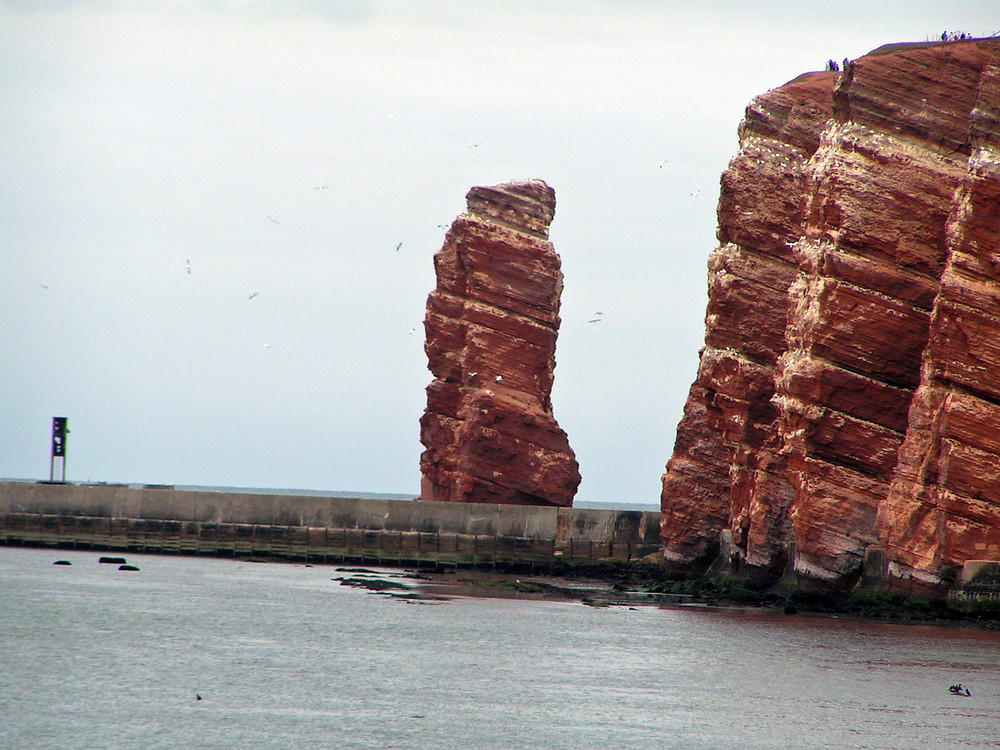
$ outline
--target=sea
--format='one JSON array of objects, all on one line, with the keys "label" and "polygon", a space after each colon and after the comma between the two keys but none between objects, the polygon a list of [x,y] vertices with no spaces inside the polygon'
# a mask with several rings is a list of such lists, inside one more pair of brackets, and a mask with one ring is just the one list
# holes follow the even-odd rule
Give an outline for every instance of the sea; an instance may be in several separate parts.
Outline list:
[{"label": "sea", "polygon": [[[508,589],[505,596],[464,595],[459,584],[447,596],[400,596],[423,582],[402,570],[346,571],[340,566],[256,562],[217,558],[127,554],[130,571],[101,561],[95,551],[0,547],[0,748],[19,750],[206,748],[225,750],[259,748],[688,748],[1000,748],[1000,633],[968,629],[803,616],[753,610],[670,605],[588,606],[577,601],[538,600]],[[343,584],[351,575],[379,576],[399,587],[388,593]],[[971,695],[952,696],[947,687],[960,681]]]}]

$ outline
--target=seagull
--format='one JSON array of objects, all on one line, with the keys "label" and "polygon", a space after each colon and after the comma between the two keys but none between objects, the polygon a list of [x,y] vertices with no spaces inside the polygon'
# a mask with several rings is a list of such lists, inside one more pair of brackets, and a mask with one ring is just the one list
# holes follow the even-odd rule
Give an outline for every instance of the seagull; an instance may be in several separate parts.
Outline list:
[{"label": "seagull", "polygon": [[596,318],[588,320],[588,323],[597,323],[602,322],[602,319],[600,318]]},{"label": "seagull", "polygon": [[668,164],[668,160],[664,160],[659,163],[658,167],[662,169],[664,165]]},{"label": "seagull", "polygon": [[248,299],[251,300],[252,300],[258,296],[259,295],[259,291],[258,291],[251,294]]},{"label": "seagull", "polygon": [[186,262],[186,270],[188,274],[191,274],[191,263],[189,259]]},{"label": "seagull", "polygon": [[280,223],[280,222],[269,215],[266,217],[271,221],[277,224]]},{"label": "seagull", "polygon": [[41,284],[41,288],[45,289],[49,289],[48,285],[44,284]]},{"label": "seagull", "polygon": [[266,349],[270,348],[272,346],[268,343],[264,343],[263,346]]},{"label": "seagull", "polygon": [[314,190],[322,190],[329,189],[330,186],[326,185],[320,185],[322,186],[318,186],[314,187]]},{"label": "seagull", "polygon": [[692,197],[697,197],[700,191],[701,190],[695,190],[689,194]]},{"label": "seagull", "polygon": [[503,380],[502,375],[497,375],[495,378],[495,382],[499,383]]},{"label": "seagull", "polygon": [[399,242],[394,250],[398,252],[401,247],[403,243],[401,242]]},{"label": "seagull", "polygon": [[473,149],[477,148],[483,144],[481,143],[475,143],[468,148]]}]

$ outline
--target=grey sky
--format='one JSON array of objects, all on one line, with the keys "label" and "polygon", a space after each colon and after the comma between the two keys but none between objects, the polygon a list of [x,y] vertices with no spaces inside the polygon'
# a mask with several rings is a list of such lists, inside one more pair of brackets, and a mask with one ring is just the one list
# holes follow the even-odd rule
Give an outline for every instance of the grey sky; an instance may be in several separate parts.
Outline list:
[{"label": "grey sky", "polygon": [[422,348],[424,305],[434,282],[432,257],[472,185],[538,177],[556,189],[557,208],[551,236],[566,275],[552,406],[581,463],[580,501],[654,503],[703,338],[707,256],[714,246],[719,176],[737,150],[736,128],[750,99],[832,59],[858,56],[884,43],[933,39],[946,29],[986,36],[1000,31],[995,2],[745,2],[293,2],[79,2],[0,2],[0,387],[0,477],[47,478],[50,417],[69,417],[67,477],[74,480],[222,485],[418,493],[419,417],[430,378]]}]

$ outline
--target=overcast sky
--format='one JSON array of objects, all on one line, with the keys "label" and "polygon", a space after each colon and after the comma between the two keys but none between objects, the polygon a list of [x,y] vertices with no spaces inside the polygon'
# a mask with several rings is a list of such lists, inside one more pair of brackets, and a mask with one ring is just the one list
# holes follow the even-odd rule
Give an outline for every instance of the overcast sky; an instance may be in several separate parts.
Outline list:
[{"label": "overcast sky", "polygon": [[470,186],[541,177],[556,190],[557,209],[550,235],[566,275],[552,405],[582,467],[578,501],[658,504],[661,479],[704,337],[707,256],[714,247],[719,176],[738,149],[737,128],[749,99],[834,59],[859,56],[885,43],[934,39],[947,29],[985,36],[1000,32],[996,0],[850,2],[485,2],[478,0],[299,2],[28,2],[0,2],[0,477],[47,479],[52,416],[69,417],[68,480],[419,493],[419,420],[431,378],[422,346],[425,302],[435,283],[432,261]]}]

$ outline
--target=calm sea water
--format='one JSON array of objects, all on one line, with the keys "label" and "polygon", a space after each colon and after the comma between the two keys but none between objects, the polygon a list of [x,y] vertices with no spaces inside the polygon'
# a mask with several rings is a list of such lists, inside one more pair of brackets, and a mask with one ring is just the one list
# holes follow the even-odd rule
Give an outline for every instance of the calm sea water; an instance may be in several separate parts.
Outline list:
[{"label": "calm sea water", "polygon": [[[461,597],[434,603],[407,602],[338,584],[336,567],[254,563],[206,558],[128,555],[138,573],[99,564],[96,552],[0,548],[0,749],[131,748],[848,748],[947,748],[1000,747],[1000,634],[694,608],[594,608],[575,603]],[[960,681],[971,689],[969,699],[948,695],[947,685]]]}]

